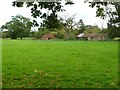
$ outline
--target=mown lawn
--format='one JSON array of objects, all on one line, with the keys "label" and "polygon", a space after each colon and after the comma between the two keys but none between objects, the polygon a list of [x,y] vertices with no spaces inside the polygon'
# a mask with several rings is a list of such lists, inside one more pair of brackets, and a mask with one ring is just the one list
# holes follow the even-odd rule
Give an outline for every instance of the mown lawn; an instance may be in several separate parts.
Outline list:
[{"label": "mown lawn", "polygon": [[118,85],[118,42],[108,41],[55,41],[50,41],[30,40],[3,40],[2,45],[2,82],[3,88],[91,88],[89,87],[96,88],[102,88],[100,87],[110,88],[117,87]]}]

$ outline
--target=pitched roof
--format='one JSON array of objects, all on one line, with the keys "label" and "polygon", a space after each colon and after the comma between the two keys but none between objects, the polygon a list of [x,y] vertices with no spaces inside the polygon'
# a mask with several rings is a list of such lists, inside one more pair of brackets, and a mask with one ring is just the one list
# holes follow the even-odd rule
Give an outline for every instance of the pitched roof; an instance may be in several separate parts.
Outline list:
[{"label": "pitched roof", "polygon": [[92,37],[96,34],[94,33],[88,33],[90,34],[86,34],[82,37]]},{"label": "pitched roof", "polygon": [[75,37],[83,37],[84,33],[81,33],[77,36]]},{"label": "pitched roof", "polygon": [[43,37],[50,38],[54,38],[56,37],[52,34],[46,34],[44,35],[43,36]]},{"label": "pitched roof", "polygon": [[107,34],[97,33],[89,33],[91,34],[86,34],[82,37],[102,37],[107,36]]}]

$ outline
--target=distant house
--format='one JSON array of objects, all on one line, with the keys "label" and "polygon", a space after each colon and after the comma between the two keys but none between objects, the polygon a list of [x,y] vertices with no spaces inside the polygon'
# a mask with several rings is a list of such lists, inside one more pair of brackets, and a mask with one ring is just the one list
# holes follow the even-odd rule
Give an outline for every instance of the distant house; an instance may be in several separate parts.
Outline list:
[{"label": "distant house", "polygon": [[55,36],[52,34],[45,34],[44,36],[43,34],[42,40],[48,40],[55,39]]},{"label": "distant house", "polygon": [[109,35],[105,34],[99,33],[94,33],[84,34],[82,33],[78,35],[77,38],[89,40],[107,40],[107,36]]},{"label": "distant house", "polygon": [[81,33],[77,36],[75,37],[78,39],[83,39],[83,37],[84,33]]}]

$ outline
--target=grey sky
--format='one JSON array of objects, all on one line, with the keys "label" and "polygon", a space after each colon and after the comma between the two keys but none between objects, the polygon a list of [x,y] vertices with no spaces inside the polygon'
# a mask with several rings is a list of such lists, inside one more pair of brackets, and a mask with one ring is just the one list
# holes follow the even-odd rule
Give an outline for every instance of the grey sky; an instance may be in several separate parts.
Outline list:
[{"label": "grey sky", "polygon": [[[87,25],[98,25],[101,29],[103,23],[104,28],[105,27],[107,27],[106,23],[108,22],[105,20],[103,20],[97,17],[95,17],[96,13],[96,9],[94,8],[90,8],[88,3],[84,3],[84,0],[74,0],[74,3],[76,4],[72,5],[65,5],[64,8],[66,11],[58,14],[60,15],[58,16],[61,16],[69,14],[68,16],[70,15],[74,15],[76,12],[76,21],[81,20],[79,19],[83,19],[83,22]],[[30,8],[26,8],[24,7],[20,8],[14,7],[12,5],[12,1],[15,1],[13,0],[1,0],[0,5],[0,26],[1,26],[7,22],[11,20],[11,16],[15,16],[15,15],[19,14],[32,19],[30,11]]]}]

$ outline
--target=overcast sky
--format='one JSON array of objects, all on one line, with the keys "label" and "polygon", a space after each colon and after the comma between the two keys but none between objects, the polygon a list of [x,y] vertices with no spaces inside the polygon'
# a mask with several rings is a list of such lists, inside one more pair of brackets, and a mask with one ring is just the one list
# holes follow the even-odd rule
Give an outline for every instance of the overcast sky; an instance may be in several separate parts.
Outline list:
[{"label": "overcast sky", "polygon": [[[61,16],[69,14],[68,15],[68,16],[70,15],[74,15],[76,12],[76,17],[75,15],[76,21],[77,21],[81,19],[82,19],[85,24],[88,25],[97,25],[101,28],[103,24],[103,27],[107,27],[106,23],[108,22],[105,20],[99,19],[101,18],[96,17],[96,9],[94,8],[90,8],[88,3],[84,3],[84,0],[74,0],[74,3],[76,4],[72,5],[65,5],[64,8],[66,11],[58,14]],[[30,11],[30,8],[24,8],[26,7],[22,8],[24,7],[20,8],[14,7],[12,5],[12,1],[15,1],[13,0],[1,0],[0,5],[0,26],[1,26],[7,22],[11,20],[11,16],[17,16],[15,15],[19,14],[32,19]]]}]

